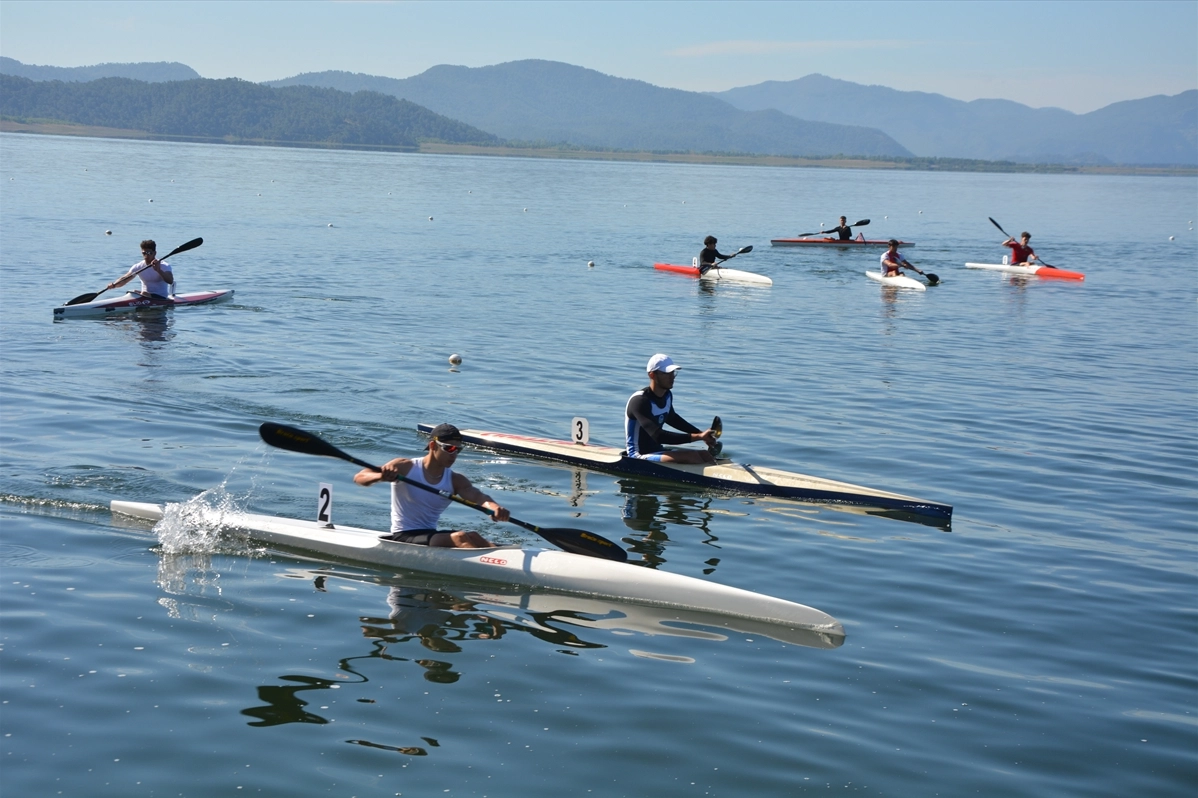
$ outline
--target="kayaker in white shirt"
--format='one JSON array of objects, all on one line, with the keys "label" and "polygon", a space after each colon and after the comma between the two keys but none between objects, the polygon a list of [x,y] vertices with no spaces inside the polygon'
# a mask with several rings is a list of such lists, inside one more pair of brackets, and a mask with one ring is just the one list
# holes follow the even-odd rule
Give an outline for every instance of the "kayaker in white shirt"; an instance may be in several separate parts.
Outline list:
[{"label": "kayaker in white shirt", "polygon": [[148,297],[165,299],[174,293],[174,275],[169,263],[156,259],[156,242],[152,240],[144,240],[140,244],[143,260],[133,265],[125,275],[108,285],[104,290],[110,290],[124,286],[136,276],[142,281],[142,290],[133,292]]},{"label": "kayaker in white shirt", "polygon": [[891,238],[888,242],[888,250],[882,254],[880,261],[884,277],[900,276],[902,268],[910,269],[922,275],[923,271],[909,263],[902,254],[898,251],[899,241]]},{"label": "kayaker in white shirt", "polygon": [[382,465],[381,472],[363,468],[353,479],[358,484],[366,487],[382,481],[392,483],[391,533],[381,539],[437,547],[460,548],[490,548],[495,546],[476,532],[463,530],[440,530],[436,529],[439,518],[452,501],[433,493],[412,487],[396,478],[400,476],[461,497],[491,511],[493,521],[509,521],[510,512],[472,485],[466,477],[450,470],[462,446],[462,435],[455,426],[445,423],[434,427],[426,456],[418,459],[396,458]]}]

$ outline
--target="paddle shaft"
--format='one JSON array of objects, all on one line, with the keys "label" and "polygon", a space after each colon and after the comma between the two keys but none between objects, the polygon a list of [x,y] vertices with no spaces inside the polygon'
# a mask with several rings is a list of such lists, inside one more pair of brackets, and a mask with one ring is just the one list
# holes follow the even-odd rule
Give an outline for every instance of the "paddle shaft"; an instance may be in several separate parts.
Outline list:
[{"label": "paddle shaft", "polygon": [[[203,242],[203,238],[196,238],[180,246],[173,250],[161,259],[156,259],[160,262],[176,254],[190,250],[200,246]],[[66,305],[74,305],[94,301],[96,297],[110,289],[107,287],[98,292],[78,296],[67,302]],[[151,267],[151,265],[147,265],[128,276],[131,278],[138,275]]]},{"label": "paddle shaft", "polygon": [[[1014,237],[1005,231],[992,217],[988,217],[992,224],[1010,240],[1014,240]],[[1055,269],[1059,268],[1044,261],[1037,255],[1037,259],[1042,266]]]},{"label": "paddle shaft", "polygon": [[723,259],[718,263],[709,264],[705,269],[701,263],[700,268],[700,273],[705,275],[708,270],[715,268],[720,268],[719,264],[735,257],[740,254],[750,253],[753,249],[753,245],[741,248],[735,253]]}]

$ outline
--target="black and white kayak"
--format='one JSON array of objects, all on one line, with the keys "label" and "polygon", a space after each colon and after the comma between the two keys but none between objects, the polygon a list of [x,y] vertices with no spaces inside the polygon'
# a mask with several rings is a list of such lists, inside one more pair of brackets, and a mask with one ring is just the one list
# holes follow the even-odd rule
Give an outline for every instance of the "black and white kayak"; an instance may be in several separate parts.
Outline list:
[{"label": "black and white kayak", "polygon": [[[845,634],[842,624],[830,615],[812,607],[708,581],[631,564],[553,550],[505,546],[483,549],[440,548],[381,540],[379,531],[240,512],[221,512],[213,509],[203,523],[243,531],[256,541],[313,554],[386,568],[403,569],[578,595],[607,598],[621,602],[676,609],[683,620],[700,611],[749,622],[756,631],[781,640],[826,648],[842,645]],[[112,500],[111,512],[159,522],[169,513],[162,505]],[[744,623],[730,622],[730,628],[738,628]]]},{"label": "black and white kayak", "polygon": [[179,293],[168,298],[149,298],[132,291],[122,296],[106,298],[79,304],[58,306],[53,309],[54,319],[84,317],[104,317],[117,314],[136,312],[157,312],[174,308],[195,305],[219,303],[231,299],[235,293],[232,289]]},{"label": "black and white kayak", "polygon": [[[628,457],[622,449],[588,443],[540,438],[506,433],[462,429],[463,440],[469,444],[494,451],[541,458],[603,472],[660,479],[747,494],[769,496],[833,505],[859,506],[866,510],[889,511],[928,519],[935,525],[946,525],[951,521],[952,509],[951,505],[861,486],[772,468],[722,461],[710,465],[663,463]],[[430,434],[432,425],[420,424],[417,429],[424,434]]]}]

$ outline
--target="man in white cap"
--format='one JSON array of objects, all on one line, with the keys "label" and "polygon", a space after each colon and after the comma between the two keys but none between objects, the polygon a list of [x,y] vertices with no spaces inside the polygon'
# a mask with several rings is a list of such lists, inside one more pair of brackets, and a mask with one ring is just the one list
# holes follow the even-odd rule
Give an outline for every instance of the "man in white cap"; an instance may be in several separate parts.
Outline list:
[{"label": "man in white cap", "polygon": [[[686,464],[714,464],[716,460],[710,451],[689,449],[664,449],[666,445],[680,445],[700,440],[713,448],[717,442],[714,429],[700,430],[681,417],[673,408],[671,391],[679,368],[668,355],[658,353],[648,361],[647,368],[650,385],[633,394],[626,405],[626,435],[628,456],[660,462]],[[671,432],[664,429],[665,424],[682,432]]]}]

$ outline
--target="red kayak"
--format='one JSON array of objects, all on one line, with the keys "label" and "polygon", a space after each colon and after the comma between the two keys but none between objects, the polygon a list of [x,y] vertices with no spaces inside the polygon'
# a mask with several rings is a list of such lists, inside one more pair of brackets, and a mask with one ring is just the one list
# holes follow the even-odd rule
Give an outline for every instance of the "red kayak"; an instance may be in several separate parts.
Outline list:
[{"label": "red kayak", "polygon": [[[771,240],[771,246],[824,246],[847,247],[886,247],[890,244],[888,240],[870,240],[859,237],[851,240],[842,240],[834,238],[784,238]],[[913,247],[915,243],[900,241],[899,246],[904,247]]]}]

